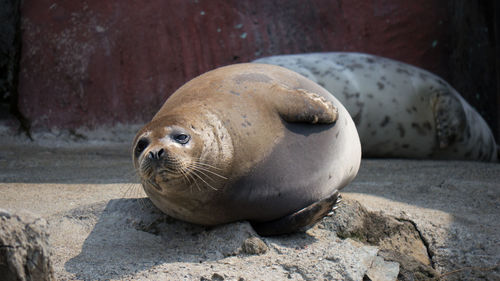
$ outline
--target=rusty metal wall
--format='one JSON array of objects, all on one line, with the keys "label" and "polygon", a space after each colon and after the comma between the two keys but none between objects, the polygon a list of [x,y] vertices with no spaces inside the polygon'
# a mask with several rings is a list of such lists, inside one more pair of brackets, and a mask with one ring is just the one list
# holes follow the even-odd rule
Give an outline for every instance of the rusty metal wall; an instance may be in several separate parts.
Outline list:
[{"label": "rusty metal wall", "polygon": [[372,53],[400,60],[425,68],[447,79],[451,77],[449,66],[450,41],[449,30],[450,18],[446,1],[423,0],[417,1],[382,0],[365,1],[341,0],[334,1],[318,0],[284,0],[278,1],[256,0],[229,1],[225,0],[168,1],[110,0],[65,1],[34,0],[22,2],[22,51],[19,78],[19,109],[35,129],[57,128],[94,127],[104,124],[137,123],[150,119],[169,95],[185,82],[199,74],[219,66],[252,60],[259,57],[278,54],[332,51],[352,51]]}]

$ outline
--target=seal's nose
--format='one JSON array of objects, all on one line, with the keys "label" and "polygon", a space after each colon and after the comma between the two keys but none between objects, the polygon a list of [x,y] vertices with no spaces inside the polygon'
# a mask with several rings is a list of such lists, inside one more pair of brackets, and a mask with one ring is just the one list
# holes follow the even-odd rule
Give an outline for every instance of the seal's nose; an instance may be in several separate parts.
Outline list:
[{"label": "seal's nose", "polygon": [[156,159],[158,160],[162,158],[165,153],[164,149],[162,148],[158,149],[160,150],[150,151],[149,154],[149,158],[152,159]]}]

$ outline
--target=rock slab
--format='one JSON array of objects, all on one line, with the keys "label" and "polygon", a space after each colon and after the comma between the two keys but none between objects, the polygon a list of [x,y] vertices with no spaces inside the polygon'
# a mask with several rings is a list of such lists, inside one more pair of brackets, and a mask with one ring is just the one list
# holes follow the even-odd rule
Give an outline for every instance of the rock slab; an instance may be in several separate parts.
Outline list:
[{"label": "rock slab", "polygon": [[55,280],[51,262],[47,231],[48,225],[45,219],[40,218],[27,214],[18,215],[9,213],[8,211],[0,209],[0,275],[2,279],[6,281],[29,280],[37,280],[44,281]]}]

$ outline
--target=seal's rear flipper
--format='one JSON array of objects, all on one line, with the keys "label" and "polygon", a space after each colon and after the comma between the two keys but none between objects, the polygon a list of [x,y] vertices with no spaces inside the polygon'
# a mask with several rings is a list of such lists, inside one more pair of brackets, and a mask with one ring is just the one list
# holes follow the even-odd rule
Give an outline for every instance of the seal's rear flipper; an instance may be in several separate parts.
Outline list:
[{"label": "seal's rear flipper", "polygon": [[440,149],[443,149],[448,147],[459,141],[464,141],[459,139],[461,135],[465,134],[465,132],[467,121],[463,105],[457,97],[447,90],[437,90],[432,94],[431,99],[436,126],[437,137]]},{"label": "seal's rear flipper", "polygon": [[259,235],[264,236],[269,236],[278,235],[307,230],[309,228],[314,224],[330,213],[335,206],[341,199],[337,190],[333,195],[312,204],[296,212],[281,218],[267,222],[251,222],[252,226]]}]

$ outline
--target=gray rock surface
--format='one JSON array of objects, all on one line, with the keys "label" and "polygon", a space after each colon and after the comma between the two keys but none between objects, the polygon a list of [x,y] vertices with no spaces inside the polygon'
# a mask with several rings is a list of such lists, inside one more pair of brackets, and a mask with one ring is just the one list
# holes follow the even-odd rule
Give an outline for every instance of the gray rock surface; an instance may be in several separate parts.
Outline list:
[{"label": "gray rock surface", "polygon": [[17,214],[13,214],[0,208],[0,279],[6,281],[28,280],[41,281],[55,280],[50,255],[50,247],[48,241],[47,224],[46,220],[27,213]]},{"label": "gray rock surface", "polygon": [[[386,215],[382,212],[374,212],[368,211],[358,202],[352,199],[344,199],[340,204],[333,217],[325,219],[322,222],[325,228],[329,229],[337,234],[340,238],[352,238],[370,245],[376,246],[380,249],[379,256],[374,263],[371,271],[366,274],[371,280],[394,280],[398,276],[400,265],[402,274],[398,280],[411,280],[411,278],[404,278],[404,273],[407,272],[412,275],[419,275],[426,276],[430,278],[436,278],[440,275],[431,267],[432,261],[428,249],[423,238],[412,222],[407,220]],[[398,262],[395,264],[389,264],[383,260]],[[395,271],[395,277],[391,279],[389,276],[394,275]]]},{"label": "gray rock surface", "polygon": [[[58,220],[53,220],[51,232],[69,235],[68,231],[75,231],[71,224],[77,223],[80,231],[89,233],[80,238],[82,245],[79,252],[64,263],[64,272],[58,277],[84,279],[119,279],[145,276],[149,279],[196,280],[203,278],[211,278],[215,273],[229,280],[244,278],[246,280],[278,280],[291,278],[293,280],[317,280],[325,277],[334,279],[361,280],[373,262],[378,250],[374,247],[338,239],[332,231],[318,229],[314,229],[307,233],[296,234],[285,237],[259,238],[264,245],[270,245],[267,253],[260,251],[249,254],[245,248],[249,240],[258,236],[247,222],[234,223],[212,228],[207,228],[178,221],[164,215],[153,206],[149,200],[139,199],[113,199],[105,204],[97,204],[71,210],[60,215]],[[57,241],[56,244],[61,244],[65,241]]]},{"label": "gray rock surface", "polygon": [[381,211],[386,215],[390,215],[413,223],[427,246],[433,268],[442,274],[455,273],[447,275],[445,280],[500,280],[500,200],[500,163],[463,162],[455,161],[417,161],[395,160],[369,160],[363,162],[362,169],[354,183],[345,190],[344,197],[357,200],[369,211]]},{"label": "gray rock surface", "polygon": [[374,260],[370,269],[367,271],[366,276],[370,281],[376,281],[397,280],[399,272],[399,264],[396,262],[388,262],[384,260],[384,258],[377,256]]},{"label": "gray rock surface", "polygon": [[268,246],[259,238],[254,236],[245,240],[242,245],[242,249],[243,253],[256,255],[265,254],[268,250]]},{"label": "gray rock surface", "polygon": [[[376,280],[385,271],[391,279],[396,273],[399,280],[427,280],[445,274],[444,280],[500,280],[500,270],[496,265],[500,259],[500,200],[500,165],[495,163],[422,161],[398,160],[363,160],[360,172],[355,181],[343,190],[344,203],[335,213],[304,233],[275,237],[258,237],[247,222],[239,222],[211,228],[207,228],[173,220],[156,210],[147,199],[137,199],[144,196],[136,180],[129,155],[128,144],[88,142],[43,142],[36,144],[9,141],[0,139],[0,207],[15,211],[26,210],[40,215],[49,222],[50,242],[53,248],[53,263],[56,278],[62,280],[110,279],[115,280],[326,280]],[[265,253],[257,249],[254,255],[242,249],[250,237],[257,237],[268,247]],[[422,251],[429,264],[414,262]],[[388,227],[363,232],[367,225],[372,226],[380,225]],[[399,243],[408,239],[417,242],[408,244]],[[413,248],[418,250],[407,252],[402,249]],[[344,227],[342,233],[334,227]]]}]

